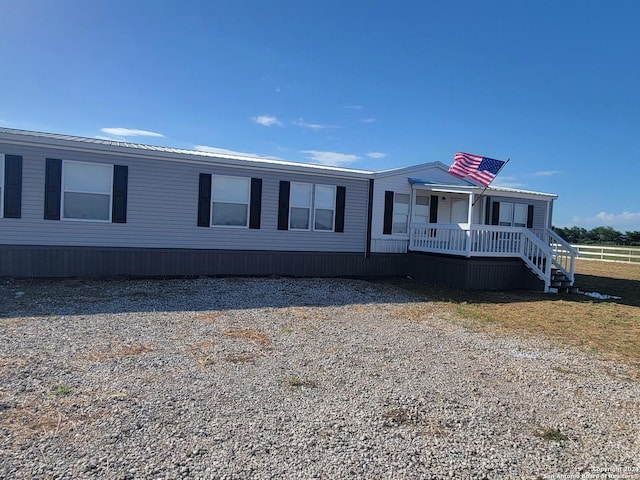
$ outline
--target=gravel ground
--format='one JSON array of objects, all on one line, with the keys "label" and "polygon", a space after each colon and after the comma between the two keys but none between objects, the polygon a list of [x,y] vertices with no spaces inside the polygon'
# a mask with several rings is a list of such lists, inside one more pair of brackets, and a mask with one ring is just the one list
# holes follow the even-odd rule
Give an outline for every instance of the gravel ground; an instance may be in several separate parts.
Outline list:
[{"label": "gravel ground", "polygon": [[183,280],[33,281],[2,280],[0,293],[0,478],[80,478],[326,479],[533,478],[640,478],[640,383],[622,366],[544,342],[491,336],[463,329],[461,323],[422,298],[391,285],[352,280],[204,278]]}]

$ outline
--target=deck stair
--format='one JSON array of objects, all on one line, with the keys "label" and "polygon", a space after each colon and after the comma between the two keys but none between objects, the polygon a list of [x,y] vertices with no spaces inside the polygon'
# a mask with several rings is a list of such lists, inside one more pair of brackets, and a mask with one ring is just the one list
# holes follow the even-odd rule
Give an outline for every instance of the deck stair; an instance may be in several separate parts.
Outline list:
[{"label": "deck stair", "polygon": [[563,272],[557,268],[553,268],[551,274],[551,281],[549,289],[549,293],[578,293],[578,288],[575,286],[573,281]]}]

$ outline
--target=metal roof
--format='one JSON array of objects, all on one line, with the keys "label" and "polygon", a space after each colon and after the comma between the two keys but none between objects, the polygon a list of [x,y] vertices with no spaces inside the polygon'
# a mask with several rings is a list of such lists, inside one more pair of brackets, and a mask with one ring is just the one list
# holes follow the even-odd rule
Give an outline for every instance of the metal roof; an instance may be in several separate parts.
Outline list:
[{"label": "metal roof", "polygon": [[234,154],[218,152],[211,152],[159,146],[97,138],[93,138],[70,135],[38,132],[0,127],[0,140],[18,143],[45,143],[49,146],[53,145],[61,147],[74,148],[83,148],[102,151],[108,153],[126,153],[139,155],[142,153],[153,156],[171,157],[177,160],[176,156],[185,159],[203,161],[242,164],[246,166],[273,166],[295,170],[312,170],[320,172],[343,174],[350,176],[358,176],[367,177],[374,173],[373,171],[288,161],[267,157]]},{"label": "metal roof", "polygon": [[[95,150],[109,154],[126,154],[140,156],[148,156],[170,160],[188,162],[211,162],[248,167],[268,167],[301,172],[311,172],[327,175],[331,174],[359,178],[374,178],[404,174],[429,167],[447,171],[447,166],[440,162],[433,162],[379,171],[364,170],[288,161],[267,157],[184,149],[105,139],[31,131],[0,127],[0,141],[18,144],[41,144],[51,148],[79,150]],[[477,193],[485,189],[465,179],[469,185],[439,185],[427,180],[408,178],[410,184],[420,184],[430,187],[452,188]],[[554,194],[490,186],[486,192],[500,192],[524,195],[531,195],[558,198]]]},{"label": "metal roof", "polygon": [[427,180],[412,178],[408,178],[409,183],[412,185],[419,185],[435,190],[444,190],[452,192],[467,193],[473,193],[477,194],[482,193],[486,195],[491,195],[497,193],[505,193],[532,196],[539,196],[551,198],[557,198],[557,195],[548,193],[501,187],[490,186],[485,188],[474,184],[462,185],[438,184]]}]

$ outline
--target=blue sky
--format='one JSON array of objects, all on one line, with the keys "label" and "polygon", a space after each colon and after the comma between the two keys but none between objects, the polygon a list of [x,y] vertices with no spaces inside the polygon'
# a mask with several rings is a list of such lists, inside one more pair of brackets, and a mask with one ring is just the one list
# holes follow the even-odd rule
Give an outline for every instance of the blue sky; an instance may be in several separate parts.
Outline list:
[{"label": "blue sky", "polygon": [[554,213],[554,225],[591,228],[605,224],[622,231],[640,230],[640,32],[640,3],[633,1],[457,1],[213,0],[207,1],[25,0],[3,3],[0,24],[0,126],[187,148],[224,149],[303,162],[321,163],[377,170],[435,161],[451,164],[456,150],[511,160],[493,184],[559,194]]}]

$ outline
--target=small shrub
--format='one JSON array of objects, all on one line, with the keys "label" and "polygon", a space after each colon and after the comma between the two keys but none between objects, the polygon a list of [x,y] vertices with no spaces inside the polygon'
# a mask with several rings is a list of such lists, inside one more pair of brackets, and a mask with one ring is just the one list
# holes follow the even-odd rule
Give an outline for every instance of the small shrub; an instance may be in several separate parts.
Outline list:
[{"label": "small shrub", "polygon": [[314,388],[318,385],[312,380],[303,379],[296,375],[293,375],[287,379],[285,383],[289,389],[293,389],[292,390],[304,387],[307,388]]},{"label": "small shrub", "polygon": [[68,386],[60,385],[53,390],[52,394],[55,396],[60,396],[70,394],[72,390],[72,388]]},{"label": "small shrub", "polygon": [[256,329],[232,328],[234,329],[229,329],[223,332],[223,335],[231,338],[248,340],[267,347],[271,345],[271,341],[270,337],[266,333]]},{"label": "small shrub", "polygon": [[561,432],[559,428],[547,427],[548,428],[543,428],[539,430],[535,435],[545,440],[550,441],[560,442],[568,439],[569,437]]}]

